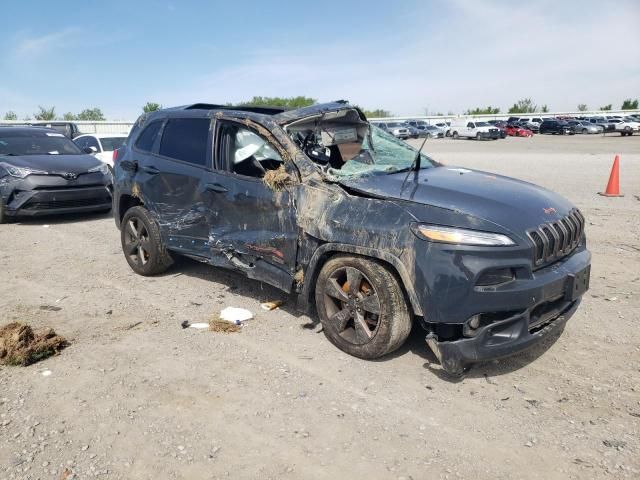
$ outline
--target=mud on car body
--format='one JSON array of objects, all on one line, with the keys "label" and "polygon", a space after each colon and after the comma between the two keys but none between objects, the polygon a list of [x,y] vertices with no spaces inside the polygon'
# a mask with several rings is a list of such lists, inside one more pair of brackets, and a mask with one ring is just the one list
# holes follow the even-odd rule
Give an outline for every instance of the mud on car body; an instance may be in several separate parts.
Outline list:
[{"label": "mud on car body", "polygon": [[584,233],[584,218],[574,206],[559,195],[528,183],[480,171],[444,166],[369,123],[360,110],[342,101],[289,111],[198,104],[155,112],[140,117],[115,162],[114,211],[126,260],[136,272],[147,276],[165,270],[177,253],[211,264],[238,270],[247,276],[296,294],[299,308],[306,311],[316,308],[327,337],[341,349],[360,358],[374,359],[399,348],[406,339],[415,320],[426,330],[426,340],[448,373],[459,374],[475,362],[503,357],[528,348],[564,324],[575,311],[588,284],[590,261]]}]

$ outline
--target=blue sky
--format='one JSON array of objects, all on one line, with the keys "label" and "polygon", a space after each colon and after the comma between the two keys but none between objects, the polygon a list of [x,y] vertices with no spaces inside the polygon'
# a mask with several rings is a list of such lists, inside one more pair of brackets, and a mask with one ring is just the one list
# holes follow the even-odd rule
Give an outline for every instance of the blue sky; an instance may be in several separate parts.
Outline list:
[{"label": "blue sky", "polygon": [[58,114],[97,106],[111,119],[135,119],[146,101],[156,101],[166,106],[198,102],[239,102],[255,95],[272,96],[306,95],[324,101],[344,98],[365,108],[383,108],[402,115],[462,111],[470,107],[493,105],[505,110],[519,98],[528,97],[555,110],[574,109],[579,102],[595,108],[612,102],[617,108],[625,97],[640,98],[640,1],[546,1],[506,2],[470,0],[440,1],[288,1],[269,2],[177,1],[24,1],[3,3],[3,26],[0,32],[0,114],[13,109],[21,118],[37,110],[38,105],[55,106]]}]

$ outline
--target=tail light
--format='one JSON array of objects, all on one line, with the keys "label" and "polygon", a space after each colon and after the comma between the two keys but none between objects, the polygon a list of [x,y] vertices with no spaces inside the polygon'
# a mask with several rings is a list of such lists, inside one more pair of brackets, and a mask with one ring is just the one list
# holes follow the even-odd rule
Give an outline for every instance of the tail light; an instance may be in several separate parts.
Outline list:
[{"label": "tail light", "polygon": [[114,149],[112,153],[112,160],[114,164],[115,164],[118,159],[118,150],[120,149]]}]

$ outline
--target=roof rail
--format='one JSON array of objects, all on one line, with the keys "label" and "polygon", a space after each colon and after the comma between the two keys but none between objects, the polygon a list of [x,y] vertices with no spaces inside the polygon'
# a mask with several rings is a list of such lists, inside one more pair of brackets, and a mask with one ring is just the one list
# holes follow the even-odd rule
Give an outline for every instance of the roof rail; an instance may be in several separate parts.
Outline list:
[{"label": "roof rail", "polygon": [[245,106],[241,105],[237,106],[231,105],[221,105],[202,103],[197,103],[184,107],[185,110],[197,109],[202,110],[232,110],[249,112],[270,115],[274,115],[286,111],[286,109],[282,107],[262,106]]}]

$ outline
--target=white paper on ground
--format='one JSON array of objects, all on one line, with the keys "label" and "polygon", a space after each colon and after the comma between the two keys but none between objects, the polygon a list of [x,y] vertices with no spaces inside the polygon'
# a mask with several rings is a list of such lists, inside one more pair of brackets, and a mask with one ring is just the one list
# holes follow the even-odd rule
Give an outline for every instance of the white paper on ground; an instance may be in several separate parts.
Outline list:
[{"label": "white paper on ground", "polygon": [[220,312],[220,319],[228,321],[234,323],[237,321],[243,322],[249,320],[253,318],[253,314],[248,310],[241,308],[231,307],[227,307]]},{"label": "white paper on ground", "polygon": [[189,325],[190,328],[201,329],[205,329],[209,328],[209,324],[207,323],[193,323]]}]

